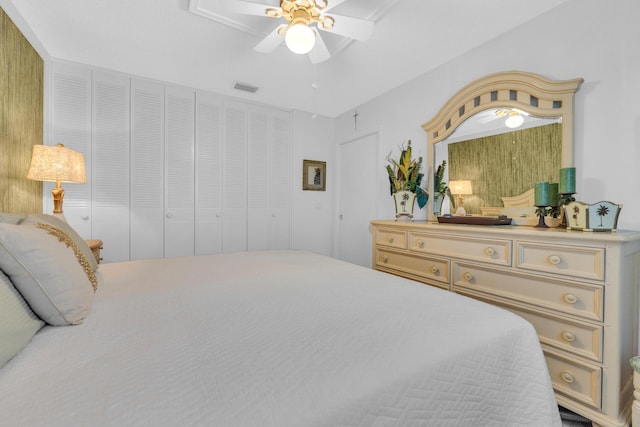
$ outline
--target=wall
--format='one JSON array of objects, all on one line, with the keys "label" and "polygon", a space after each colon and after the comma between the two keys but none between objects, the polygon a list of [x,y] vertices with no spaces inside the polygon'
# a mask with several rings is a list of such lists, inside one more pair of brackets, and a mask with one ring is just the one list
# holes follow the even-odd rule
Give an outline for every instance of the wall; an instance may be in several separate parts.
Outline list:
[{"label": "wall", "polygon": [[[335,191],[333,142],[333,120],[325,117],[312,118],[311,114],[302,112],[294,112],[294,128],[292,164],[292,202],[292,248],[309,250],[326,255],[332,255],[332,230],[334,221],[334,195]],[[304,159],[327,161],[327,172],[326,191],[302,191],[302,163]]]},{"label": "wall", "polygon": [[[382,152],[394,151],[404,140],[413,139],[416,154],[426,154],[427,138],[420,125],[431,119],[448,99],[465,85],[482,76],[499,71],[518,70],[533,72],[552,79],[584,78],[585,82],[576,95],[574,161],[577,168],[577,199],[591,203],[603,200],[624,204],[619,221],[619,228],[640,230],[640,216],[634,214],[640,210],[637,186],[640,179],[640,111],[636,97],[640,92],[640,55],[637,50],[640,28],[634,20],[640,15],[640,3],[635,0],[619,0],[611,3],[598,0],[571,0],[522,26],[427,73],[357,108],[359,125],[365,128],[379,126],[385,130],[381,137]],[[380,193],[378,211],[381,218],[393,218],[393,205],[387,191],[384,158],[380,158],[377,179]],[[347,111],[335,120],[336,141],[348,139],[353,133],[353,111]],[[419,218],[427,218],[424,210],[418,213]]]},{"label": "wall", "polygon": [[27,212],[42,212],[42,183],[26,179],[31,159],[32,145],[43,143],[43,87],[44,63],[42,59],[2,9],[0,9],[0,148],[2,154],[0,158],[0,212],[22,213]]}]

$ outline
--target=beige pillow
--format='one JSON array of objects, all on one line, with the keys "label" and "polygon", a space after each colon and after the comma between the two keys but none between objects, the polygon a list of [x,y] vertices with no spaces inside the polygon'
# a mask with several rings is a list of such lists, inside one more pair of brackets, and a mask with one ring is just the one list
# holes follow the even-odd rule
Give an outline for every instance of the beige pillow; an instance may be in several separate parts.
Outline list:
[{"label": "beige pillow", "polygon": [[32,311],[5,274],[0,270],[0,368],[4,365],[23,349],[27,345],[31,339],[44,324]]},{"label": "beige pillow", "polygon": [[32,309],[41,319],[52,325],[79,324],[87,314],[92,304],[94,292],[88,273],[92,274],[95,282],[95,274],[89,266],[83,268],[79,262],[73,249],[58,237],[60,233],[53,235],[35,225],[24,223],[20,225],[0,224],[0,267],[11,280],[16,288]]},{"label": "beige pillow", "polygon": [[49,224],[61,230],[73,240],[86,257],[91,266],[94,271],[98,270],[99,265],[87,243],[67,222],[55,216],[47,214],[28,214],[21,223],[29,223],[33,224],[38,223],[44,223]]}]

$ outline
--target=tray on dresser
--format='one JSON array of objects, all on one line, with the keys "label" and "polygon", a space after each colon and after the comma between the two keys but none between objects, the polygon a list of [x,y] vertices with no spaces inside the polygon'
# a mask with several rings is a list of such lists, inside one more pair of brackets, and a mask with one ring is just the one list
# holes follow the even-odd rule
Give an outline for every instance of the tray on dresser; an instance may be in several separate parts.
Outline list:
[{"label": "tray on dresser", "polygon": [[512,221],[511,218],[503,215],[497,216],[450,216],[447,215],[443,216],[438,216],[437,218],[439,223],[469,224],[474,225],[510,225]]}]

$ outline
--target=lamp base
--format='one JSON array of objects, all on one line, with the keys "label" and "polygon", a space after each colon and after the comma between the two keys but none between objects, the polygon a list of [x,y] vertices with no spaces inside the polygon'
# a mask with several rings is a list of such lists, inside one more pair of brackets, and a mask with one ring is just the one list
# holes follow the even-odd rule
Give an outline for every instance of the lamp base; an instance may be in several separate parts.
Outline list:
[{"label": "lamp base", "polygon": [[61,186],[59,180],[56,185],[52,190],[53,201],[54,205],[53,214],[62,214],[63,212],[62,205],[63,207],[64,190]]}]

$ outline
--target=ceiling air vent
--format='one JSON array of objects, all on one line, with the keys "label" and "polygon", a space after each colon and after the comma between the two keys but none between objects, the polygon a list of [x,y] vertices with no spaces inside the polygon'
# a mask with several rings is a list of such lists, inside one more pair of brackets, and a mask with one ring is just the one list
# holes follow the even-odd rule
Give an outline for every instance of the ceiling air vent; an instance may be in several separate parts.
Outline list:
[{"label": "ceiling air vent", "polygon": [[239,82],[235,82],[233,87],[237,90],[248,92],[253,94],[257,92],[259,89],[259,87],[244,83]]}]

